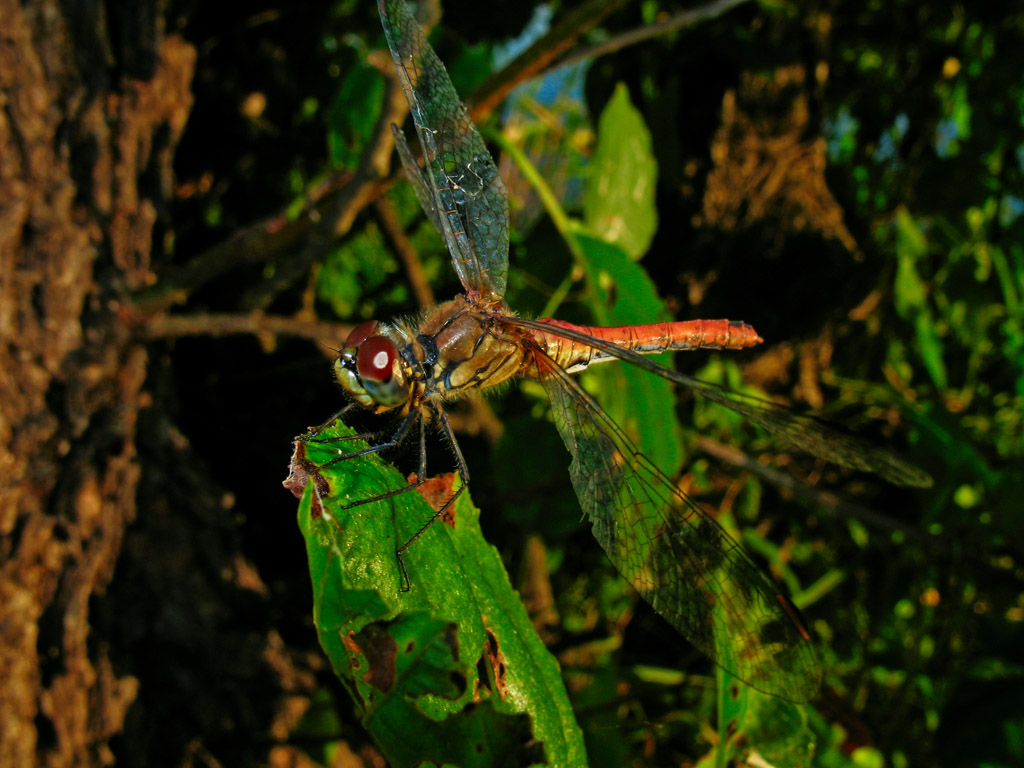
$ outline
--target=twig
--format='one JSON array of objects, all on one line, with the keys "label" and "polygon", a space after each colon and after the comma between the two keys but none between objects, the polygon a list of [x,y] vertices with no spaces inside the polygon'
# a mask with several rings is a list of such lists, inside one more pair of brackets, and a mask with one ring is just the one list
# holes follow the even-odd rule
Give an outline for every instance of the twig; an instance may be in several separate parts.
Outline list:
[{"label": "twig", "polygon": [[620,34],[594,45],[578,50],[560,61],[551,69],[559,69],[583,61],[595,59],[649,39],[667,34],[683,28],[696,25],[701,22],[717,17],[750,0],[715,0],[705,6],[681,12],[665,21],[643,26]]},{"label": "twig", "polygon": [[143,327],[143,334],[150,339],[201,336],[215,337],[244,334],[300,337],[334,343],[346,338],[353,328],[352,324],[341,324],[278,316],[264,315],[261,311],[242,314],[214,314],[164,315],[155,317]]},{"label": "twig", "polygon": [[307,273],[311,266],[324,258],[340,236],[347,234],[360,211],[379,197],[384,190],[377,184],[388,172],[394,141],[391,127],[392,123],[401,124],[408,111],[408,105],[393,68],[378,64],[387,75],[387,87],[385,91],[385,103],[374,129],[373,136],[361,158],[360,163],[351,183],[346,186],[333,205],[329,206],[309,235],[300,252],[283,262],[272,277],[243,296],[243,306],[252,309],[265,309],[279,293]]},{"label": "twig", "polygon": [[392,182],[386,177],[394,141],[389,124],[404,120],[408,107],[391,67],[387,67],[391,73],[384,106],[373,135],[354,174],[338,174],[309,192],[310,206],[300,218],[292,220],[286,209],[239,230],[217,245],[194,257],[182,267],[161,278],[155,286],[133,294],[129,313],[135,322],[140,323],[176,304],[185,303],[190,295],[203,286],[240,266],[271,261],[283,254],[291,254],[276,272],[275,280],[247,294],[250,305],[268,304],[264,296],[271,296],[306,272],[312,263],[324,255],[336,238],[348,232],[360,211],[383,194]]},{"label": "twig", "polygon": [[386,240],[401,259],[418,304],[422,310],[435,305],[436,301],[417,251],[403,230],[393,206],[388,199],[381,197],[374,202],[374,209]]},{"label": "twig", "polygon": [[499,106],[518,85],[538,75],[574,45],[580,36],[598,25],[604,18],[625,4],[628,0],[588,0],[584,4],[564,15],[548,33],[542,37],[500,71],[491,76],[467,101],[470,105],[470,115],[477,123],[485,120],[495,108]]},{"label": "twig", "polygon": [[190,260],[179,268],[160,278],[154,286],[134,293],[131,298],[131,312],[140,322],[176,304],[184,304],[194,291],[230,271],[240,266],[268,261],[276,254],[294,249],[303,239],[318,214],[318,203],[325,205],[350,182],[339,175],[309,194],[314,203],[301,218],[292,220],[282,211],[233,232],[228,238]]}]

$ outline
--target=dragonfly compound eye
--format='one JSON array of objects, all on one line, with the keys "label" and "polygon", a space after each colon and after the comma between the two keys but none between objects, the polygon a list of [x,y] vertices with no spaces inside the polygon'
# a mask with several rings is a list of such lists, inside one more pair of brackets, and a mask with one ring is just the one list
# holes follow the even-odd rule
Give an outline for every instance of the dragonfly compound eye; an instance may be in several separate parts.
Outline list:
[{"label": "dragonfly compound eye", "polygon": [[374,320],[361,323],[354,328],[345,341],[344,347],[349,348],[357,348],[368,338],[374,335],[379,324]]},{"label": "dragonfly compound eye", "polygon": [[371,336],[359,345],[356,360],[357,372],[367,392],[378,406],[389,408],[399,406],[409,398],[410,393],[401,371],[397,347],[389,338],[381,336]]},{"label": "dragonfly compound eye", "polygon": [[397,349],[391,340],[382,336],[371,336],[359,345],[357,356],[357,369],[360,377],[365,381],[371,381],[381,383],[386,383],[392,379],[394,363],[398,355]]}]

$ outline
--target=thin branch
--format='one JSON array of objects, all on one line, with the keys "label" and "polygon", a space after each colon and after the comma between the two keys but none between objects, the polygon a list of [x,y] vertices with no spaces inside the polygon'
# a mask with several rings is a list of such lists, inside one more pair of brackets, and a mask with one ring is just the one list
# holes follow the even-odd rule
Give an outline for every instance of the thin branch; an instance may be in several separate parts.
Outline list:
[{"label": "thin branch", "polygon": [[656,37],[662,36],[686,27],[695,26],[704,21],[717,17],[751,0],[715,0],[705,6],[681,12],[667,20],[637,28],[620,34],[594,45],[579,50],[557,62],[553,69],[559,69],[582,61],[591,60]]},{"label": "thin branch", "polygon": [[497,108],[518,85],[542,73],[560,56],[570,49],[582,35],[595,27],[611,13],[626,4],[627,0],[587,0],[583,5],[565,14],[547,34],[542,37],[500,71],[491,76],[467,101],[471,117],[477,122],[482,122]]},{"label": "thin branch", "polygon": [[324,322],[313,320],[265,315],[259,311],[243,314],[216,314],[162,315],[152,318],[142,329],[146,338],[152,339],[194,336],[216,337],[232,335],[257,335],[267,347],[267,337],[296,337],[322,341],[329,344],[345,339],[353,329],[353,325]]},{"label": "thin branch", "polygon": [[[193,258],[187,263],[159,280],[158,284],[132,295],[130,314],[140,323],[176,304],[185,303],[190,295],[203,286],[241,266],[269,262],[284,254],[289,255],[277,271],[273,285],[265,285],[250,294],[250,303],[265,304],[264,296],[270,296],[308,271],[310,266],[323,256],[337,238],[348,232],[360,211],[383,194],[393,181],[386,178],[393,145],[391,122],[401,123],[409,109],[392,67],[384,68],[390,73],[384,107],[355,174],[339,173],[308,193],[311,204],[299,219],[292,219],[286,209],[235,232],[222,242]],[[382,55],[369,58],[383,68],[385,59]]]},{"label": "thin branch", "polygon": [[242,301],[243,307],[251,309],[266,309],[278,294],[306,274],[313,265],[323,260],[340,237],[349,232],[357,216],[366,206],[379,199],[384,190],[376,183],[388,173],[394,142],[391,124],[401,124],[408,112],[408,104],[393,68],[378,61],[376,65],[386,73],[387,81],[384,106],[375,126],[373,136],[362,156],[352,183],[346,186],[336,201],[323,212],[321,219],[310,232],[300,252],[287,258],[270,278],[246,293]]},{"label": "thin branch", "polygon": [[284,211],[236,230],[223,241],[191,259],[187,263],[159,279],[155,285],[131,295],[131,312],[139,322],[176,304],[184,304],[194,291],[228,272],[241,266],[269,261],[274,255],[294,249],[303,241],[311,225],[318,215],[319,204],[325,205],[351,181],[339,175],[320,188],[310,195],[313,205],[300,218],[291,220]]},{"label": "thin branch", "polygon": [[384,236],[402,262],[420,309],[430,308],[436,304],[436,299],[431,288],[417,251],[403,230],[393,206],[388,199],[382,197],[374,202],[374,208]]}]

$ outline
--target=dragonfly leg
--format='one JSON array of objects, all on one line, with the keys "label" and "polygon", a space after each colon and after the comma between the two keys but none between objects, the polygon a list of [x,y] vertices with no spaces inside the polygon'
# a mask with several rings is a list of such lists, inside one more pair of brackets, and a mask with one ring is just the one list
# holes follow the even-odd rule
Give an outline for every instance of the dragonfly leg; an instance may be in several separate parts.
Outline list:
[{"label": "dragonfly leg", "polygon": [[[420,425],[420,448],[419,471],[416,480],[401,488],[373,496],[361,499],[339,507],[342,511],[394,497],[419,487],[424,481],[426,475],[425,426],[419,412],[414,410],[407,415],[388,441],[361,450],[338,456],[323,464],[319,465],[318,469],[331,466],[342,461],[364,455],[380,452],[395,447],[402,442],[413,424],[418,421]],[[359,438],[383,434],[382,432],[353,436]]]},{"label": "dragonfly leg", "polygon": [[[328,427],[332,425],[338,420],[343,420],[345,415],[358,404],[353,402],[347,405],[322,424],[303,435],[297,436],[295,440],[301,442],[310,442],[322,444],[358,440],[363,440],[369,443],[380,439],[384,436],[393,433],[387,428],[372,432],[365,432],[357,434],[322,438],[316,437]],[[354,453],[350,456],[361,455]]]},{"label": "dragonfly leg", "polygon": [[354,402],[350,402],[331,416],[319,426],[308,431],[304,434],[296,437],[295,440],[301,442],[329,442],[334,441],[330,438],[319,440],[316,436],[323,432],[326,428],[335,423],[337,419],[341,419],[357,404]]},{"label": "dragonfly leg", "polygon": [[[340,455],[322,464],[314,465],[316,470],[331,466],[345,460],[373,453],[378,453],[397,446],[406,436],[413,423],[420,420],[420,472],[417,480],[399,489],[385,493],[360,499],[339,507],[341,511],[391,498],[420,486],[425,476],[425,443],[423,422],[418,411],[411,411],[402,421],[397,430],[393,431],[389,440],[362,450]],[[352,439],[371,439],[387,433],[386,429],[375,433],[368,433],[352,436]],[[319,500],[323,502],[321,495],[330,491],[323,490],[318,482],[316,487]],[[316,440],[312,442],[331,442],[335,439]],[[314,476],[323,479],[318,470]]]},{"label": "dragonfly leg", "polygon": [[[397,430],[392,433],[389,439],[361,450],[339,455],[319,467],[322,468],[328,467],[343,461],[365,455],[383,452],[400,444],[404,439],[412,425],[420,416],[419,412],[413,410],[403,419]],[[362,433],[358,435],[324,439],[314,441],[322,443],[353,439],[372,440],[386,433],[387,429],[376,432],[368,433]],[[360,504],[378,500],[380,498],[388,498],[389,494],[354,503]]]},{"label": "dragonfly leg", "polygon": [[[421,528],[407,541],[396,550],[396,557],[402,574],[404,585],[401,592],[409,592],[411,585],[402,554],[431,527],[439,519],[447,512],[469,484],[469,472],[463,455],[447,417],[443,409],[432,405],[432,409],[443,429],[447,439],[454,452],[457,464],[457,470],[461,481],[459,487]],[[425,460],[425,442],[423,422],[421,420],[421,473],[417,480],[417,486],[425,476],[426,469]]]}]

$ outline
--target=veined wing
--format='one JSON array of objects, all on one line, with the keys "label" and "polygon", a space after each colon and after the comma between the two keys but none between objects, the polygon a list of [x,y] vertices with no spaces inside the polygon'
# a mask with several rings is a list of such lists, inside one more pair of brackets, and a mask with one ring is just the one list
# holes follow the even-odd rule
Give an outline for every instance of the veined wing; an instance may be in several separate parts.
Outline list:
[{"label": "veined wing", "polygon": [[559,326],[528,319],[510,317],[504,320],[511,324],[558,335],[588,345],[694,391],[736,412],[770,432],[781,437],[803,451],[849,468],[871,472],[894,484],[915,487],[931,487],[932,479],[926,472],[889,451],[871,444],[855,435],[839,431],[838,427],[815,417],[769,401],[735,392],[664,367],[641,355],[598,338]]},{"label": "veined wing", "polygon": [[426,161],[426,168],[419,168],[400,131],[396,129],[396,140],[402,162],[429,217],[445,238],[457,272],[467,292],[487,303],[502,298],[506,287],[509,239],[509,213],[506,189],[488,149],[461,102],[443,65],[425,39],[422,31],[403,0],[378,0],[378,6],[388,44],[407,98]]},{"label": "veined wing", "polygon": [[645,599],[685,637],[720,666],[758,690],[793,702],[805,702],[818,692],[821,674],[806,631],[795,610],[721,526],[668,480],[635,446],[594,400],[567,373],[538,351],[538,367],[552,406],[555,423],[572,456],[570,475],[582,508],[592,522],[594,535],[615,565]]}]

